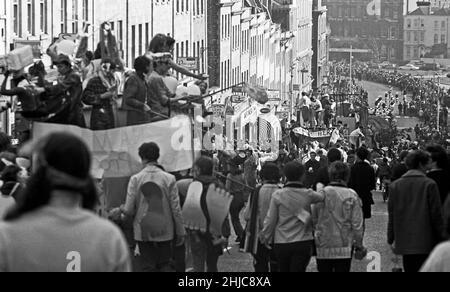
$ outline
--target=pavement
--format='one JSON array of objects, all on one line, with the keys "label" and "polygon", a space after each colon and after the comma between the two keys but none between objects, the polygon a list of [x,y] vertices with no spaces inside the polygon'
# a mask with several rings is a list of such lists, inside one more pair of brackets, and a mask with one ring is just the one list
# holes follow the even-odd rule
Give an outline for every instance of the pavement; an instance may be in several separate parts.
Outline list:
[{"label": "pavement", "polygon": [[[364,242],[364,246],[368,249],[369,253],[368,258],[362,261],[353,260],[352,272],[391,272],[393,268],[399,266],[394,263],[396,258],[393,254],[390,247],[387,243],[387,228],[388,222],[387,203],[383,202],[382,192],[374,192],[374,199],[376,203],[373,207],[373,215],[372,219],[366,221],[366,230]],[[219,259],[219,272],[253,272],[253,259],[251,255],[240,252],[238,245],[232,245],[228,255],[227,253]],[[308,268],[308,272],[317,272],[316,260],[313,258]],[[380,258],[380,263],[375,262]],[[235,239],[234,235],[231,239]]]}]

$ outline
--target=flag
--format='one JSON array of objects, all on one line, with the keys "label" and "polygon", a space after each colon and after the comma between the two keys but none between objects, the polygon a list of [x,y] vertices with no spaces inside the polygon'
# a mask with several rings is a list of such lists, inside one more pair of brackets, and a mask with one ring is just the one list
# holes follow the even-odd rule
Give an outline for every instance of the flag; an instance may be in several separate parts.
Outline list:
[{"label": "flag", "polygon": [[244,92],[252,99],[263,105],[269,102],[269,97],[267,91],[263,87],[251,85],[246,83],[243,87]]},{"label": "flag", "polygon": [[332,135],[330,139],[330,144],[334,144],[333,145],[337,143],[338,142],[340,138],[340,134],[339,129],[337,129],[337,128],[333,130]]}]

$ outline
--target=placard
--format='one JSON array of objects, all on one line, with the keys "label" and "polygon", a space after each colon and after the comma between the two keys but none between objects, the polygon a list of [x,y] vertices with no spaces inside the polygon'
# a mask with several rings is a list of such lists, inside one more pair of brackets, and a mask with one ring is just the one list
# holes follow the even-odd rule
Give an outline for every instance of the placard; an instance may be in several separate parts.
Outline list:
[{"label": "placard", "polygon": [[199,58],[195,57],[178,57],[177,60],[177,64],[180,66],[184,67],[189,70],[194,71],[198,71],[199,69]]}]

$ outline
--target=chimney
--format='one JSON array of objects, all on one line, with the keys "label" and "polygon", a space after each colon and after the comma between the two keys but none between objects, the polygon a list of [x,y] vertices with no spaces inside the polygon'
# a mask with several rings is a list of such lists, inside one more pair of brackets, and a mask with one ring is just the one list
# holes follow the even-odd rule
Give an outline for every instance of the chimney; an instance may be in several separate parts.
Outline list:
[{"label": "chimney", "polygon": [[430,15],[431,13],[431,3],[427,1],[419,1],[418,0],[417,5],[422,11],[425,15]]}]

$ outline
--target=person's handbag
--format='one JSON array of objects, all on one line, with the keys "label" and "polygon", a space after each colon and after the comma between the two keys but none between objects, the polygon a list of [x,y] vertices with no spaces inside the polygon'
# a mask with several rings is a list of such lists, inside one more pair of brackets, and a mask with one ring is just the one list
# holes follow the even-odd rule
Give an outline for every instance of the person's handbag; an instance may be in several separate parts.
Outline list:
[{"label": "person's handbag", "polygon": [[368,254],[368,250],[364,247],[355,247],[354,250],[354,257],[355,259],[360,261],[364,260],[367,256]]}]

